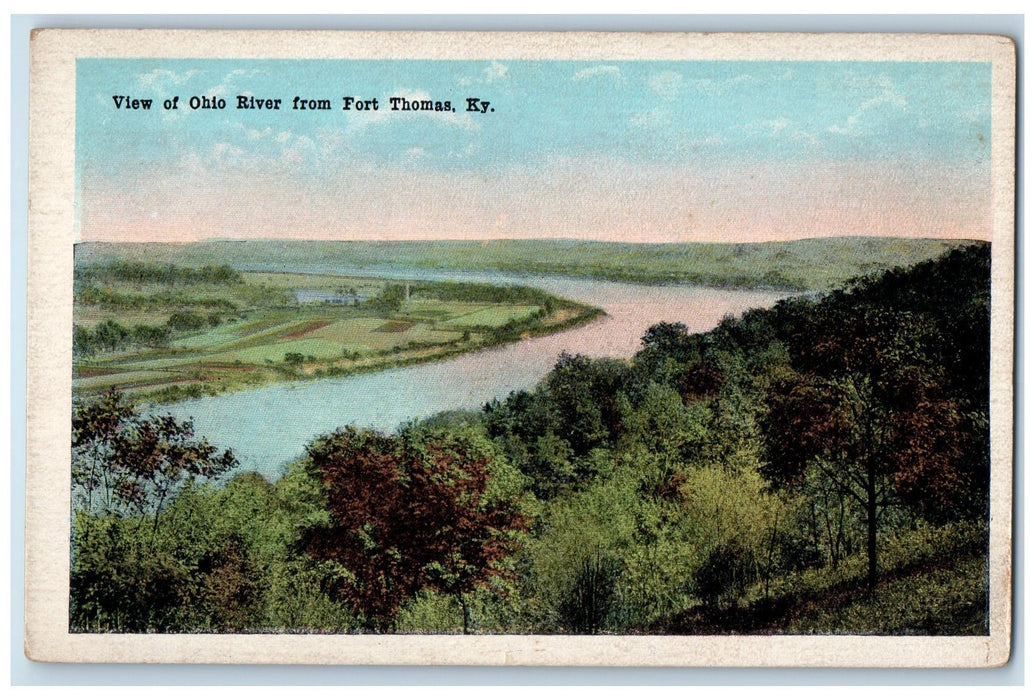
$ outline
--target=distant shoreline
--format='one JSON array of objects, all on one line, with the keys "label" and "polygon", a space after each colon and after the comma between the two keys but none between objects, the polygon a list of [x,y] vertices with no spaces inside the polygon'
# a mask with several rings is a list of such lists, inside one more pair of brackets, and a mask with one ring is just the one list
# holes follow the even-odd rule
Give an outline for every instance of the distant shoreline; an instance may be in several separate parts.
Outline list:
[{"label": "distant shoreline", "polygon": [[828,291],[852,278],[937,257],[949,249],[979,242],[971,239],[935,239],[868,237],[833,237],[757,243],[654,243],[634,244],[566,239],[534,239],[402,241],[341,241],[270,239],[241,240],[211,239],[188,243],[125,243],[93,241],[76,244],[76,264],[105,262],[116,258],[154,262],[198,265],[220,263],[230,259],[239,270],[253,265],[283,269],[314,263],[331,266],[338,264],[354,268],[394,266],[443,271],[492,271],[513,274],[544,275],[645,284],[690,284],[720,288],[789,291]]}]

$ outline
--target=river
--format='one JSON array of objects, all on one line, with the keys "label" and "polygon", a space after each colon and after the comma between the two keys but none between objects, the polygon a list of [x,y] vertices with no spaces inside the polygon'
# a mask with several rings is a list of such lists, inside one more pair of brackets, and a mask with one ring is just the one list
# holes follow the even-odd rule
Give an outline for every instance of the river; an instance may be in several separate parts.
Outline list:
[{"label": "river", "polygon": [[693,332],[705,331],[717,325],[725,315],[738,315],[749,308],[771,306],[785,292],[732,290],[690,286],[658,286],[556,277],[510,275],[464,271],[436,272],[410,268],[361,269],[329,266],[315,266],[297,271],[403,278],[489,282],[495,284],[525,284],[605,309],[607,315],[587,324],[567,331],[423,365],[396,368],[370,374],[277,385],[249,391],[185,401],[160,408],[180,419],[193,418],[196,432],[221,447],[232,447],[241,464],[240,470],[256,471],[273,480],[281,474],[285,464],[303,454],[304,446],[315,437],[348,423],[387,431],[412,418],[423,418],[450,409],[477,409],[495,397],[503,398],[511,391],[530,389],[551,370],[562,350],[597,357],[631,357],[640,346],[640,338],[649,326],[660,321],[682,322]]}]

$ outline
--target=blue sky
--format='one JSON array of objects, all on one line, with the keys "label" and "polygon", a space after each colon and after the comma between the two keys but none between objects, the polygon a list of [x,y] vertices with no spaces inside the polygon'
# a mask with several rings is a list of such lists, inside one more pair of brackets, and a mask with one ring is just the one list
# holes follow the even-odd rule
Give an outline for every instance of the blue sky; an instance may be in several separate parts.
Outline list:
[{"label": "blue sky", "polygon": [[[654,240],[776,238],[843,234],[844,225],[856,220],[859,235],[885,235],[903,220],[901,235],[961,235],[983,237],[990,192],[990,65],[986,63],[413,61],[147,60],[80,59],[77,64],[77,171],[81,237],[126,238],[116,220],[133,220],[138,236],[175,239],[211,236],[366,237],[527,237],[541,235]],[[389,110],[389,96],[450,101],[454,112],[418,113]],[[236,110],[237,95],[283,99],[280,111]],[[295,96],[330,99],[329,112],[293,111],[290,100]],[[113,94],[155,100],[149,112],[115,108]],[[344,95],[379,100],[377,111],[342,111]],[[223,97],[225,110],[189,109],[190,96]],[[479,115],[465,111],[468,96],[490,101],[493,112]],[[889,221],[859,216],[859,209],[892,211]],[[274,224],[247,223],[257,205]],[[179,95],[178,110],[164,110],[161,102]],[[825,215],[809,212],[819,199]],[[340,223],[342,211],[354,225]]]}]

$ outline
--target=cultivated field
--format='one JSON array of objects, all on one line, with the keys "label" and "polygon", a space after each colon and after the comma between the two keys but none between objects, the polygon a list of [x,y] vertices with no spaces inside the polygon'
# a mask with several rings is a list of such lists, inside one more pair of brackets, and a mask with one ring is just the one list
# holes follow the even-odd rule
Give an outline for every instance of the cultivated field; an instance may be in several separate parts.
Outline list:
[{"label": "cultivated field", "polygon": [[396,281],[338,275],[235,271],[225,266],[187,267],[118,261],[78,267],[76,281],[74,390],[82,398],[114,387],[143,399],[160,402],[243,389],[270,383],[349,374],[426,361],[566,328],[594,317],[599,311],[530,288]]}]

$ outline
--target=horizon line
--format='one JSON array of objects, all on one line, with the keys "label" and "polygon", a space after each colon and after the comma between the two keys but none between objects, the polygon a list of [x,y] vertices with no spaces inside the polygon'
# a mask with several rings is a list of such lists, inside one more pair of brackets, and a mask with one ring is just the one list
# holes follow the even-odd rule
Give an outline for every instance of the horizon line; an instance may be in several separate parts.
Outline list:
[{"label": "horizon line", "polygon": [[784,244],[817,240],[908,240],[992,242],[988,239],[967,237],[942,236],[840,234],[836,235],[816,235],[787,239],[763,239],[744,241],[689,240],[683,241],[626,241],[598,238],[547,237],[477,238],[305,238],[292,237],[278,238],[270,237],[236,238],[217,236],[183,241],[167,240],[151,240],[129,241],[114,239],[96,239],[75,241],[74,245],[95,243],[102,244],[133,245],[174,245],[178,246],[205,243],[359,243],[380,244],[405,243],[473,243],[488,244],[492,243],[539,242],[591,243],[624,245],[644,247],[653,246],[708,245],[739,245]]}]

